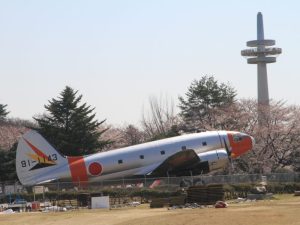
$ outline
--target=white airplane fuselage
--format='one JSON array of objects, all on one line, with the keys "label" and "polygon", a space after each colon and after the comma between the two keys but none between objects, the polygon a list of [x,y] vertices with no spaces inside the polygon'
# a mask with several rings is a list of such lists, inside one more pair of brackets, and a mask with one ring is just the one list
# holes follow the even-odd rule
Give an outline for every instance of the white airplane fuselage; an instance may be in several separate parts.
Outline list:
[{"label": "white airplane fuselage", "polygon": [[[229,160],[228,150],[234,158],[240,155],[252,148],[253,138],[248,135],[236,132],[218,131],[211,131],[200,133],[190,134],[161,140],[94,154],[86,156],[74,157],[66,157],[62,156],[57,152],[44,140],[40,140],[41,136],[36,133],[25,134],[19,142],[17,153],[17,173],[21,182],[28,185],[46,182],[54,180],[60,180],[78,182],[93,182],[137,176],[145,176],[153,174],[157,174],[160,176],[166,176],[170,174],[179,174],[185,170],[201,171],[205,173],[224,168]],[[35,156],[36,162],[31,159],[24,159],[33,151],[41,156],[44,151],[44,157],[47,156],[49,160],[44,160]],[[243,140],[239,140],[233,135],[239,135]]]},{"label": "white airplane fuselage", "polygon": [[[120,177],[124,177],[139,173],[139,171],[143,170],[147,172],[156,167],[176,153],[188,149],[193,149],[197,155],[208,155],[203,153],[211,152],[211,155],[215,155],[218,160],[219,169],[222,169],[228,161],[226,151],[222,150],[222,142],[217,132],[206,132],[204,133],[186,135],[153,142],[137,145],[88,156],[84,159],[87,165],[95,161],[97,161],[103,165],[103,172],[101,176],[88,178],[92,181],[97,181],[105,179],[112,179]],[[218,150],[220,157],[216,155]],[[120,165],[119,160],[123,160]]]}]

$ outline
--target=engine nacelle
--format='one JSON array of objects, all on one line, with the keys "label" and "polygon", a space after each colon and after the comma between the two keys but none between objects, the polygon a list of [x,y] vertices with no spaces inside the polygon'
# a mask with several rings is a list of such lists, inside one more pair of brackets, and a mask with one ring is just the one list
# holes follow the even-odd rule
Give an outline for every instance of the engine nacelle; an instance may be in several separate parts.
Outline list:
[{"label": "engine nacelle", "polygon": [[201,162],[208,162],[209,172],[212,171],[222,169],[226,166],[229,161],[228,158],[227,152],[224,150],[212,150],[214,151],[210,151],[198,154],[199,159],[200,157]]}]

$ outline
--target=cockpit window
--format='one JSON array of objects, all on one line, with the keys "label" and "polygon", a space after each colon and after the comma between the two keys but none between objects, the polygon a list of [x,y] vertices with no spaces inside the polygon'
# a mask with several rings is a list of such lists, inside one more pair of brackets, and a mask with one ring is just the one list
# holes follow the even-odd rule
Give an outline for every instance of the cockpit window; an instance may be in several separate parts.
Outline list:
[{"label": "cockpit window", "polygon": [[233,140],[234,142],[238,142],[242,141],[243,138],[242,135],[238,134],[234,134],[233,136]]}]

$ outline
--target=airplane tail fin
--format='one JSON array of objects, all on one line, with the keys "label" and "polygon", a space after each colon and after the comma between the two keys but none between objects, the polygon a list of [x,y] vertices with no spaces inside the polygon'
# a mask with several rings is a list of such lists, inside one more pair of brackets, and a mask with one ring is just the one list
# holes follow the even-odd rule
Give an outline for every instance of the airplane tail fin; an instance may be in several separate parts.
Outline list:
[{"label": "airplane tail fin", "polygon": [[58,168],[67,164],[67,158],[63,156],[52,147],[40,134],[33,130],[30,130],[23,135],[20,139],[18,143],[17,151],[16,156],[16,167],[17,175],[20,181],[24,185],[30,185],[48,182],[59,178],[54,175],[58,173],[53,172]]}]

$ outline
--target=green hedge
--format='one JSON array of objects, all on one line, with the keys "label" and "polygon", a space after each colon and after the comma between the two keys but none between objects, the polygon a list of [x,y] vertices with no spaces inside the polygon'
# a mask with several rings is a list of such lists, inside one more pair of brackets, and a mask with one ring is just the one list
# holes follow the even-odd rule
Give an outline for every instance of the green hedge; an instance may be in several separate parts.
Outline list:
[{"label": "green hedge", "polygon": [[300,183],[283,183],[273,184],[271,183],[267,185],[267,188],[268,192],[274,193],[277,194],[289,193],[293,193],[300,190]]},{"label": "green hedge", "polygon": [[[68,199],[77,199],[78,195],[86,193],[91,195],[92,196],[100,196],[102,195],[107,196],[107,195],[113,198],[134,197],[141,197],[147,199],[155,198],[160,197],[164,197],[177,196],[181,194],[181,191],[172,192],[152,190],[148,189],[125,189],[120,188],[116,189],[107,189],[99,191],[90,192],[88,191],[81,191],[77,192],[71,191],[63,191],[61,192],[57,191],[45,192],[44,197],[45,195],[45,199],[47,199],[51,201],[57,200]],[[34,199],[34,194],[32,193],[25,193],[23,194],[18,194],[18,197],[24,199],[28,201],[33,201]],[[35,194],[35,200],[42,200],[43,198],[43,194]],[[12,199],[13,198],[17,197],[14,195],[12,195]],[[1,202],[5,202],[5,198],[1,200],[3,201]],[[7,195],[6,201],[8,200],[8,196]]]},{"label": "green hedge", "polygon": [[[182,190],[174,191],[164,191],[152,189],[144,189],[122,188],[106,189],[99,191],[81,191],[77,192],[73,191],[52,191],[44,193],[45,199],[52,201],[56,200],[69,199],[77,199],[79,194],[87,193],[93,196],[107,195],[113,198],[134,197],[140,197],[144,199],[161,198],[169,197],[174,196],[178,196],[182,194]],[[225,199],[233,199],[239,197],[246,197],[248,193],[250,193],[254,186],[250,184],[239,184],[231,185],[225,184],[223,186],[225,194]],[[300,190],[300,183],[269,183],[266,187],[268,192],[276,194],[290,193],[294,193],[296,190]],[[28,201],[34,201],[34,196],[31,192],[26,194],[11,195],[12,199],[13,199],[17,196],[24,199]],[[41,194],[35,194],[35,200],[43,200],[43,195]],[[1,203],[8,202],[9,196],[2,196]]]}]

